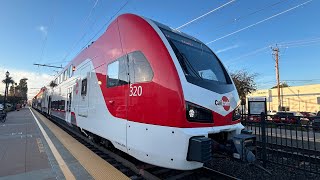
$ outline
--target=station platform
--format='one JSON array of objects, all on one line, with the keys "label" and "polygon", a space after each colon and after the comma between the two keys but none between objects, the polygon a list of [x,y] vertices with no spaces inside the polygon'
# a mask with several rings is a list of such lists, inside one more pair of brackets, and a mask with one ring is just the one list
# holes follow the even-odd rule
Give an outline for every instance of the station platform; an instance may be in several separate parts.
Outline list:
[{"label": "station platform", "polygon": [[129,179],[129,178],[69,135],[43,116],[30,108],[26,107],[18,111],[9,112],[5,123],[0,123],[0,180],[37,179],[44,179],[48,180],[52,179]]}]

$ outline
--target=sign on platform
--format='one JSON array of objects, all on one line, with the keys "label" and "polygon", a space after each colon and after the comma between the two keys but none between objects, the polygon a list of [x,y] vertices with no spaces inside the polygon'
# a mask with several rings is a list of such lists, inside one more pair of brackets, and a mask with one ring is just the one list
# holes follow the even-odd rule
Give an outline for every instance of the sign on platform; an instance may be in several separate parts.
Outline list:
[{"label": "sign on platform", "polygon": [[248,98],[248,111],[249,115],[260,115],[263,111],[266,115],[266,99],[268,98],[264,97],[252,97]]}]

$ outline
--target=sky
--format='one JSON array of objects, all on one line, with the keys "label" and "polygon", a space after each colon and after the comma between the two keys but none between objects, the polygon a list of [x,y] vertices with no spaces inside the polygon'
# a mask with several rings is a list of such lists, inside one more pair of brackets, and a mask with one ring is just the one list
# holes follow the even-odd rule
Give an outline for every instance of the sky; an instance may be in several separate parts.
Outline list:
[{"label": "sky", "polygon": [[[48,84],[54,77],[58,69],[34,66],[34,63],[63,66],[71,60],[86,46],[92,41],[97,39],[106,29],[109,24],[120,14],[131,13],[147,17],[167,25],[173,28],[177,28],[185,24],[179,30],[197,38],[208,45],[218,56],[230,72],[244,70],[257,75],[256,80],[259,89],[270,88],[276,84],[275,63],[271,47],[279,46],[279,54],[280,80],[292,86],[299,85],[320,83],[320,23],[319,0],[261,0],[257,1],[241,0],[190,0],[186,1],[178,0],[163,0],[159,1],[151,0],[119,0],[115,1],[107,0],[57,0],[53,1],[45,0],[1,0],[0,5],[0,78],[5,78],[5,72],[9,71],[13,79],[17,82],[24,77],[28,78],[29,98],[33,97],[40,88]],[[4,84],[0,84],[0,94],[4,93]]]}]

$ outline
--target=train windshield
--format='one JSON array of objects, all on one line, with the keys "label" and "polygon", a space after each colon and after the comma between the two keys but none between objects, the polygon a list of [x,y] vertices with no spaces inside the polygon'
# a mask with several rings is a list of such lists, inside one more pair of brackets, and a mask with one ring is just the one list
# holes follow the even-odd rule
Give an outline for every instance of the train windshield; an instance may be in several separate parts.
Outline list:
[{"label": "train windshield", "polygon": [[216,56],[206,45],[202,43],[187,37],[182,36],[176,33],[160,28],[165,35],[174,51],[188,81],[192,83],[195,82],[201,82],[201,84],[207,83],[222,84],[230,84],[230,81],[227,75],[225,70],[220,62]]}]

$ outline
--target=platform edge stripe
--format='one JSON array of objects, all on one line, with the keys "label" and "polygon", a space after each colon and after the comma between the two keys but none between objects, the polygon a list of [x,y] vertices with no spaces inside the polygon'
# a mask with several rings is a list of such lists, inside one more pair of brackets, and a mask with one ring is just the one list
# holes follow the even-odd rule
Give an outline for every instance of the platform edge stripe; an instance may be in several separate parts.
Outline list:
[{"label": "platform edge stripe", "polygon": [[[130,179],[130,178],[103,159],[86,147],[67,133],[61,129],[52,122],[45,117],[39,113],[35,111],[39,118],[52,132],[57,138],[65,147],[75,158],[94,179],[120,179],[118,180],[126,179]],[[81,147],[85,148],[81,149]],[[83,155],[86,154],[85,156]]]},{"label": "platform edge stripe", "polygon": [[29,109],[35,120],[46,141],[53,154],[55,158],[58,163],[58,164],[66,179],[74,180],[76,179],[72,172],[70,170],[68,166],[65,162],[56,148],[51,140],[42,126],[39,122],[38,120],[32,111],[30,107]]}]

